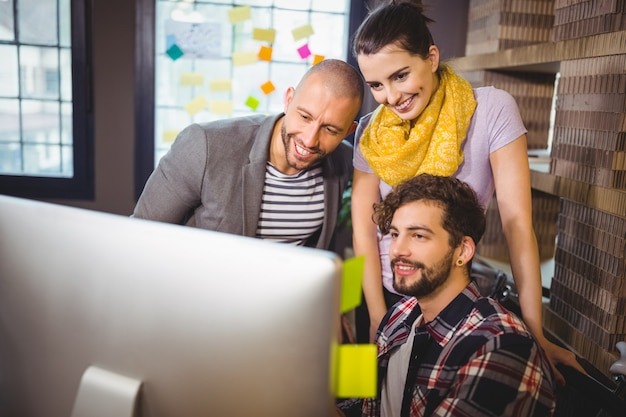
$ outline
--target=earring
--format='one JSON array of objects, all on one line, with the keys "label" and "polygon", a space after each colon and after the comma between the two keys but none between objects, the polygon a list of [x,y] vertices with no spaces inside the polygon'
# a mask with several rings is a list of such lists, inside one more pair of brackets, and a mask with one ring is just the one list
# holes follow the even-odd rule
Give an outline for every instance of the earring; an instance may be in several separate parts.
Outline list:
[{"label": "earring", "polygon": [[462,259],[460,258],[456,260],[456,265],[460,267],[461,265],[462,267],[464,263]]}]

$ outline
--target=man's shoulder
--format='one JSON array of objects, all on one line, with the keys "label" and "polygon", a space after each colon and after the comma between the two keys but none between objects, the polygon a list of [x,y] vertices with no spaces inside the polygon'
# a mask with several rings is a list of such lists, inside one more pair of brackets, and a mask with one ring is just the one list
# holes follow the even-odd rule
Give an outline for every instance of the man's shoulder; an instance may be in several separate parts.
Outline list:
[{"label": "man's shoulder", "polygon": [[[273,116],[261,115],[255,115],[243,116],[217,120],[209,122],[199,123],[192,125],[197,128],[202,129],[205,133],[210,134],[216,133],[228,135],[228,136],[239,135],[258,131],[262,126],[274,119],[278,119],[277,115]],[[215,136],[219,138],[224,136]],[[271,124],[273,128],[274,123]]]},{"label": "man's shoulder", "polygon": [[489,343],[493,348],[500,347],[511,344],[533,344],[534,340],[529,330],[520,317],[509,311],[494,299],[486,297],[481,297],[476,301],[472,310],[460,327],[461,333],[467,335],[469,340],[474,340],[474,343],[480,344]]}]

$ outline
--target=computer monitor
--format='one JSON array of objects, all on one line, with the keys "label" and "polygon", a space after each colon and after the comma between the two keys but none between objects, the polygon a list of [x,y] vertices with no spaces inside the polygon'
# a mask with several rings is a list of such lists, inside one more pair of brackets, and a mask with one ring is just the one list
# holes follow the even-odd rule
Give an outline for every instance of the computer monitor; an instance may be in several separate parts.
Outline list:
[{"label": "computer monitor", "polygon": [[[137,416],[322,416],[331,414],[333,399],[331,392],[332,347],[339,332],[339,297],[341,261],[330,252],[269,242],[254,239],[0,195],[0,416],[75,416],[80,391],[94,393],[80,381],[87,369],[102,370],[142,384],[133,411]],[[114,407],[108,396],[124,386],[105,388],[114,378],[103,378],[103,387],[95,386],[95,397],[83,395],[81,407]],[[107,415],[107,410],[92,410],[82,414]]]}]

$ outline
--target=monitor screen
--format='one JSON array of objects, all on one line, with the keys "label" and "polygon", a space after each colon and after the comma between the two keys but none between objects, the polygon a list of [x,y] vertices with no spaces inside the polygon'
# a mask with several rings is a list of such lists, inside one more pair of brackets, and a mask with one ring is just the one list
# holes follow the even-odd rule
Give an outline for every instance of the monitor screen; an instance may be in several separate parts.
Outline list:
[{"label": "monitor screen", "polygon": [[[78,416],[75,407],[85,372],[94,368],[141,383],[133,412],[138,416],[322,416],[331,414],[333,399],[331,392],[332,347],[338,333],[341,261],[330,252],[262,241],[254,239],[0,195],[0,416]],[[90,408],[111,405],[104,388],[100,399],[84,401]]]}]

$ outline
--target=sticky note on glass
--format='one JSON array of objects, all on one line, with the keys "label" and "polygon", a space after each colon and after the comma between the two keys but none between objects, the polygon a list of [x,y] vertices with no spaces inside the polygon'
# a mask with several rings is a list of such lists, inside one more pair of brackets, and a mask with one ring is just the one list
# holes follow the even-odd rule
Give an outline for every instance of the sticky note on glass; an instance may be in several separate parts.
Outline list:
[{"label": "sticky note on glass", "polygon": [[337,350],[335,360],[335,396],[338,398],[372,398],[376,396],[377,374],[377,346],[373,344],[343,344],[337,346]]},{"label": "sticky note on glass", "polygon": [[276,90],[274,84],[270,81],[266,81],[268,82],[263,83],[260,87],[264,94],[268,95],[269,94]]},{"label": "sticky note on glass", "polygon": [[325,56],[321,55],[319,55],[315,54],[313,58],[313,65],[316,65],[321,62],[325,59]]},{"label": "sticky note on glass", "polygon": [[194,115],[208,106],[208,103],[205,97],[201,96],[199,96],[188,103],[185,107],[185,108],[189,114],[193,116]]},{"label": "sticky note on glass", "polygon": [[293,29],[292,32],[293,38],[295,41],[311,36],[314,32],[313,27],[309,24],[307,24]]},{"label": "sticky note on glass", "polygon": [[240,7],[234,7],[228,11],[229,20],[231,24],[235,24],[243,21],[251,19],[251,10],[250,6],[242,6]]},{"label": "sticky note on glass", "polygon": [[257,109],[260,103],[259,99],[255,98],[257,97],[249,96],[246,101],[245,104],[254,111]]},{"label": "sticky note on glass", "polygon": [[209,87],[210,91],[215,92],[228,92],[231,90],[232,86],[232,80],[230,79],[214,79],[209,82]]},{"label": "sticky note on glass", "polygon": [[209,104],[209,111],[216,114],[230,115],[233,111],[233,106],[231,100],[212,100]]},{"label": "sticky note on glass", "polygon": [[166,50],[166,54],[174,61],[180,58],[180,57],[184,55],[184,53],[181,48],[177,45],[173,44]]},{"label": "sticky note on glass", "polygon": [[253,64],[257,62],[258,58],[257,53],[253,52],[234,52],[232,55],[232,61],[234,66],[241,66]]},{"label": "sticky note on glass", "polygon": [[169,129],[163,131],[162,138],[163,143],[173,143],[176,138],[179,132],[178,130],[173,130]]},{"label": "sticky note on glass", "polygon": [[276,30],[275,29],[271,29],[253,28],[253,31],[252,36],[254,40],[262,41],[270,43],[274,43],[276,34]]},{"label": "sticky note on glass", "polygon": [[341,286],[340,313],[344,313],[353,309],[360,305],[362,301],[362,285],[364,269],[364,256],[360,256],[348,259],[343,262],[343,266]]},{"label": "sticky note on glass", "polygon": [[266,61],[271,61],[272,54],[273,50],[271,47],[263,46],[262,45],[257,55],[258,59]]},{"label": "sticky note on glass", "polygon": [[186,86],[198,86],[204,84],[204,75],[200,73],[194,72],[183,72],[180,77],[180,84]]},{"label": "sticky note on glass", "polygon": [[311,54],[308,44],[306,44],[297,49],[298,53],[302,59],[304,59],[308,58]]}]

